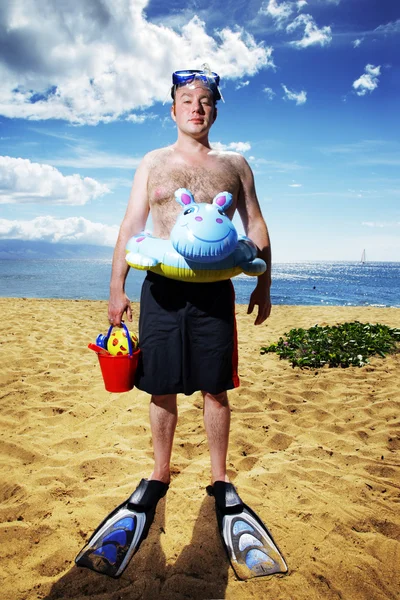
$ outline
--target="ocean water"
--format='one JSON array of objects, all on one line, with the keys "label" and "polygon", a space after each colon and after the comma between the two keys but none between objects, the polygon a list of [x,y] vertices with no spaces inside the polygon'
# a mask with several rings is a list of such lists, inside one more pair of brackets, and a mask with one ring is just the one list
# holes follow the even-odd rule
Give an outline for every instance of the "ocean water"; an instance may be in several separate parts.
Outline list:
[{"label": "ocean water", "polygon": [[[345,262],[304,262],[298,263],[272,264],[272,304],[307,305],[340,305],[400,307],[400,263],[368,263],[364,264]],[[87,259],[38,259],[24,260],[0,260],[0,297],[52,298],[108,300],[111,260]],[[242,275],[233,279],[237,303],[246,304],[255,284],[255,278]],[[125,290],[133,302],[139,300],[144,273],[130,269]]]}]

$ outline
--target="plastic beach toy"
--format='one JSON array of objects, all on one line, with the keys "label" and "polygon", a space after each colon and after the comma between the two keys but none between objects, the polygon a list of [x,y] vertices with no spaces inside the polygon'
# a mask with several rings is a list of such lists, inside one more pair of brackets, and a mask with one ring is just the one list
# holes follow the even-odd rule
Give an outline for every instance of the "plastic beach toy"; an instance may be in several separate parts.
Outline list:
[{"label": "plastic beach toy", "polygon": [[[123,322],[122,326],[125,336],[120,336],[128,347],[127,353],[112,355],[106,350],[107,344],[112,338],[112,334],[113,326],[110,327],[106,336],[100,334],[96,340],[96,344],[89,344],[88,347],[97,353],[98,358],[106,390],[115,393],[130,391],[134,386],[135,375],[140,353],[140,349],[137,348],[137,337],[131,333]],[[123,333],[120,329],[116,331]]]},{"label": "plastic beach toy", "polygon": [[221,192],[215,196],[212,203],[196,203],[190,191],[181,187],[175,193],[175,199],[184,208],[171,232],[170,240],[158,239],[146,231],[134,236],[128,241],[126,260],[131,267],[141,270],[149,270],[172,279],[194,282],[201,282],[225,280],[241,273],[257,277],[266,271],[266,262],[257,257],[257,246],[246,236],[238,236],[235,227],[224,211],[232,205],[232,195],[228,192]]},{"label": "plastic beach toy", "polygon": [[107,345],[107,349],[110,354],[116,356],[125,355],[129,353],[129,340],[132,344],[132,351],[136,350],[138,346],[138,339],[136,335],[124,329],[115,329],[108,337]]},{"label": "plastic beach toy", "polygon": [[88,346],[88,348],[94,351],[99,354],[109,354],[109,352],[104,348],[95,344],[91,343],[89,343]]},{"label": "plastic beach toy", "polygon": [[126,332],[128,332],[130,338],[133,345],[133,351],[138,347],[138,337],[133,333],[130,332],[123,323],[122,328],[112,331],[114,327],[110,326],[107,335],[99,334],[96,339],[96,345],[108,350],[109,353],[113,355],[121,355],[130,353],[129,347],[129,343]]}]

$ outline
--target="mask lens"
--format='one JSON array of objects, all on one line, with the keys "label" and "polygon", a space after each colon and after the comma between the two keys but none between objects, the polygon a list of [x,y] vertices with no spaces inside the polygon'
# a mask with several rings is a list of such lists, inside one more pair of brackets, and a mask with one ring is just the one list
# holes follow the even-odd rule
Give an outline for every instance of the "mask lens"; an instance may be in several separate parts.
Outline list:
[{"label": "mask lens", "polygon": [[215,99],[224,101],[222,94],[219,88],[220,78],[217,74],[211,71],[207,64],[204,64],[202,70],[187,70],[175,71],[172,76],[173,84],[175,86],[175,90],[179,87],[193,84],[196,80],[211,90]]},{"label": "mask lens", "polygon": [[178,71],[173,73],[173,84],[178,86],[183,85],[185,85],[192,82],[195,78],[199,71],[188,70],[186,71]]}]

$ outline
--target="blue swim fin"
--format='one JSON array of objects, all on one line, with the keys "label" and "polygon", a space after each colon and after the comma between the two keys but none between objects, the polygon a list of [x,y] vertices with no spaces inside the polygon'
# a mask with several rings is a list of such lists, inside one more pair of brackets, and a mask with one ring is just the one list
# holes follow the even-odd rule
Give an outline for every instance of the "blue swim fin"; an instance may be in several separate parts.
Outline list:
[{"label": "blue swim fin", "polygon": [[221,481],[216,481],[213,486],[207,486],[207,493],[215,498],[215,503],[218,525],[222,540],[232,566],[238,578],[244,580],[255,577],[287,572],[288,568],[285,561],[268,530],[254,511],[243,502],[232,484]]},{"label": "blue swim fin", "polygon": [[110,513],[102,522],[94,532],[88,542],[75,559],[75,563],[81,567],[86,567],[114,578],[120,577],[133,555],[139,548],[142,541],[146,538],[151,525],[154,519],[157,503],[166,493],[169,486],[159,481],[142,479],[138,487],[129,498]]}]

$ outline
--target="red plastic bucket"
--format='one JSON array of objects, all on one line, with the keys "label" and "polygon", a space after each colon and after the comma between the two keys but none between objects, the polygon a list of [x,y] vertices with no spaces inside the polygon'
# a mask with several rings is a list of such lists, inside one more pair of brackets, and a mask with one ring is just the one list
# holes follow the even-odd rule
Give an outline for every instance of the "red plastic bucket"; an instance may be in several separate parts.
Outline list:
[{"label": "red plastic bucket", "polygon": [[140,353],[140,348],[131,355],[115,356],[107,354],[98,353],[98,358],[106,390],[115,393],[126,392],[132,390],[134,386],[135,375]]}]

